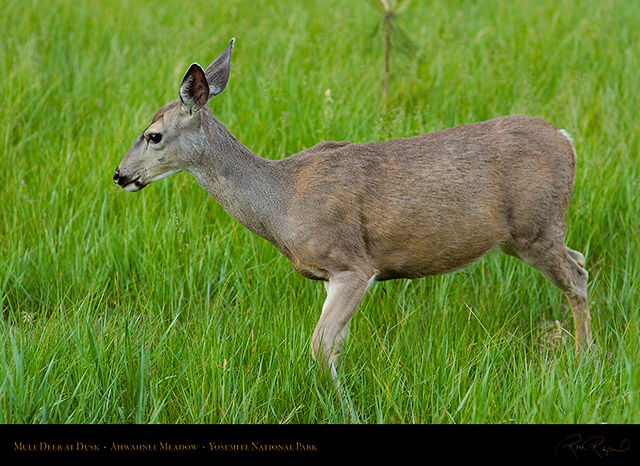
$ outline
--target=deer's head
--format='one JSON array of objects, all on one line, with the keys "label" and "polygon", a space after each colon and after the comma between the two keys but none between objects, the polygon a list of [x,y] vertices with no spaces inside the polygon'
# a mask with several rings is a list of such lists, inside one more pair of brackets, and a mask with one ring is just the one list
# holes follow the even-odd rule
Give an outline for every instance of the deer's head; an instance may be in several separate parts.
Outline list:
[{"label": "deer's head", "polygon": [[167,104],[157,111],[151,123],[134,142],[116,170],[113,179],[116,184],[129,191],[138,191],[150,183],[184,170],[188,170],[193,162],[202,154],[206,142],[202,125],[202,110],[211,98],[224,90],[228,84],[231,53],[234,43],[233,38],[224,52],[205,69],[196,63],[190,66],[182,81],[179,91],[179,98]]}]

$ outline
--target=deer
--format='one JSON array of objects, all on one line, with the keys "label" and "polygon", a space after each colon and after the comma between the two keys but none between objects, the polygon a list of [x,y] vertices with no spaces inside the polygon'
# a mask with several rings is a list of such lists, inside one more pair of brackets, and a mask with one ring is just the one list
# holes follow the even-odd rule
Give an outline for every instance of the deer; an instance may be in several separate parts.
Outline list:
[{"label": "deer", "polygon": [[158,109],[148,127],[136,138],[114,173],[113,181],[123,189],[135,193],[151,183],[182,171],[190,173],[227,213],[245,227],[274,245],[303,277],[324,282],[326,293],[320,316],[311,337],[311,356],[338,387],[338,367],[351,320],[367,290],[377,282],[395,279],[413,279],[458,271],[495,250],[520,259],[535,269],[564,293],[572,310],[576,352],[591,345],[589,309],[587,299],[588,274],[583,254],[565,245],[565,219],[573,190],[577,155],[570,135],[539,118],[511,115],[445,129],[423,135],[378,142],[324,141],[293,155],[279,159],[264,158],[252,152],[222,125],[208,107],[208,101],[227,89],[234,38],[225,49],[205,70],[197,62],[190,65],[180,84],[178,98]]}]

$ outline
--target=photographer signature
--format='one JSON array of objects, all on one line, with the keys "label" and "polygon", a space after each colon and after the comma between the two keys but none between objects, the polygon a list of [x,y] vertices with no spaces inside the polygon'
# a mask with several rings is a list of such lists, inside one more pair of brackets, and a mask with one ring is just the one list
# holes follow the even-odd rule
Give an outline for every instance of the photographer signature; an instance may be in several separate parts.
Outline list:
[{"label": "photographer signature", "polygon": [[570,452],[573,456],[577,457],[581,454],[593,454],[601,458],[607,457],[614,453],[626,453],[630,448],[630,439],[621,440],[618,444],[608,443],[603,436],[592,436],[584,439],[580,434],[573,434],[562,440],[556,447],[555,452],[556,456],[563,452]]}]

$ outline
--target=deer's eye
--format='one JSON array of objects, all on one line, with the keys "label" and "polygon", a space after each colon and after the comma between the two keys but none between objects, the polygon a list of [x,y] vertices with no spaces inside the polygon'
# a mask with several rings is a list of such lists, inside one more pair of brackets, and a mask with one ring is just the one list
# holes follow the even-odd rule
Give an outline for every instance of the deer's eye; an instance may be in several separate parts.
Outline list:
[{"label": "deer's eye", "polygon": [[157,144],[158,143],[162,140],[162,134],[153,132],[155,133],[149,133],[149,140],[153,143]]}]

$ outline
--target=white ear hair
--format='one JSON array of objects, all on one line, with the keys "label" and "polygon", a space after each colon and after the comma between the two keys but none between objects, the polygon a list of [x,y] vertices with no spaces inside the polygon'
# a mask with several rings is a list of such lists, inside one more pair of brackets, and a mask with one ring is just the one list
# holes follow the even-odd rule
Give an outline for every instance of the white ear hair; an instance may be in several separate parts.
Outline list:
[{"label": "white ear hair", "polygon": [[183,79],[179,90],[179,94],[184,110],[191,114],[194,114],[206,105],[209,99],[209,86],[203,69],[199,64],[193,63],[188,70]]}]

